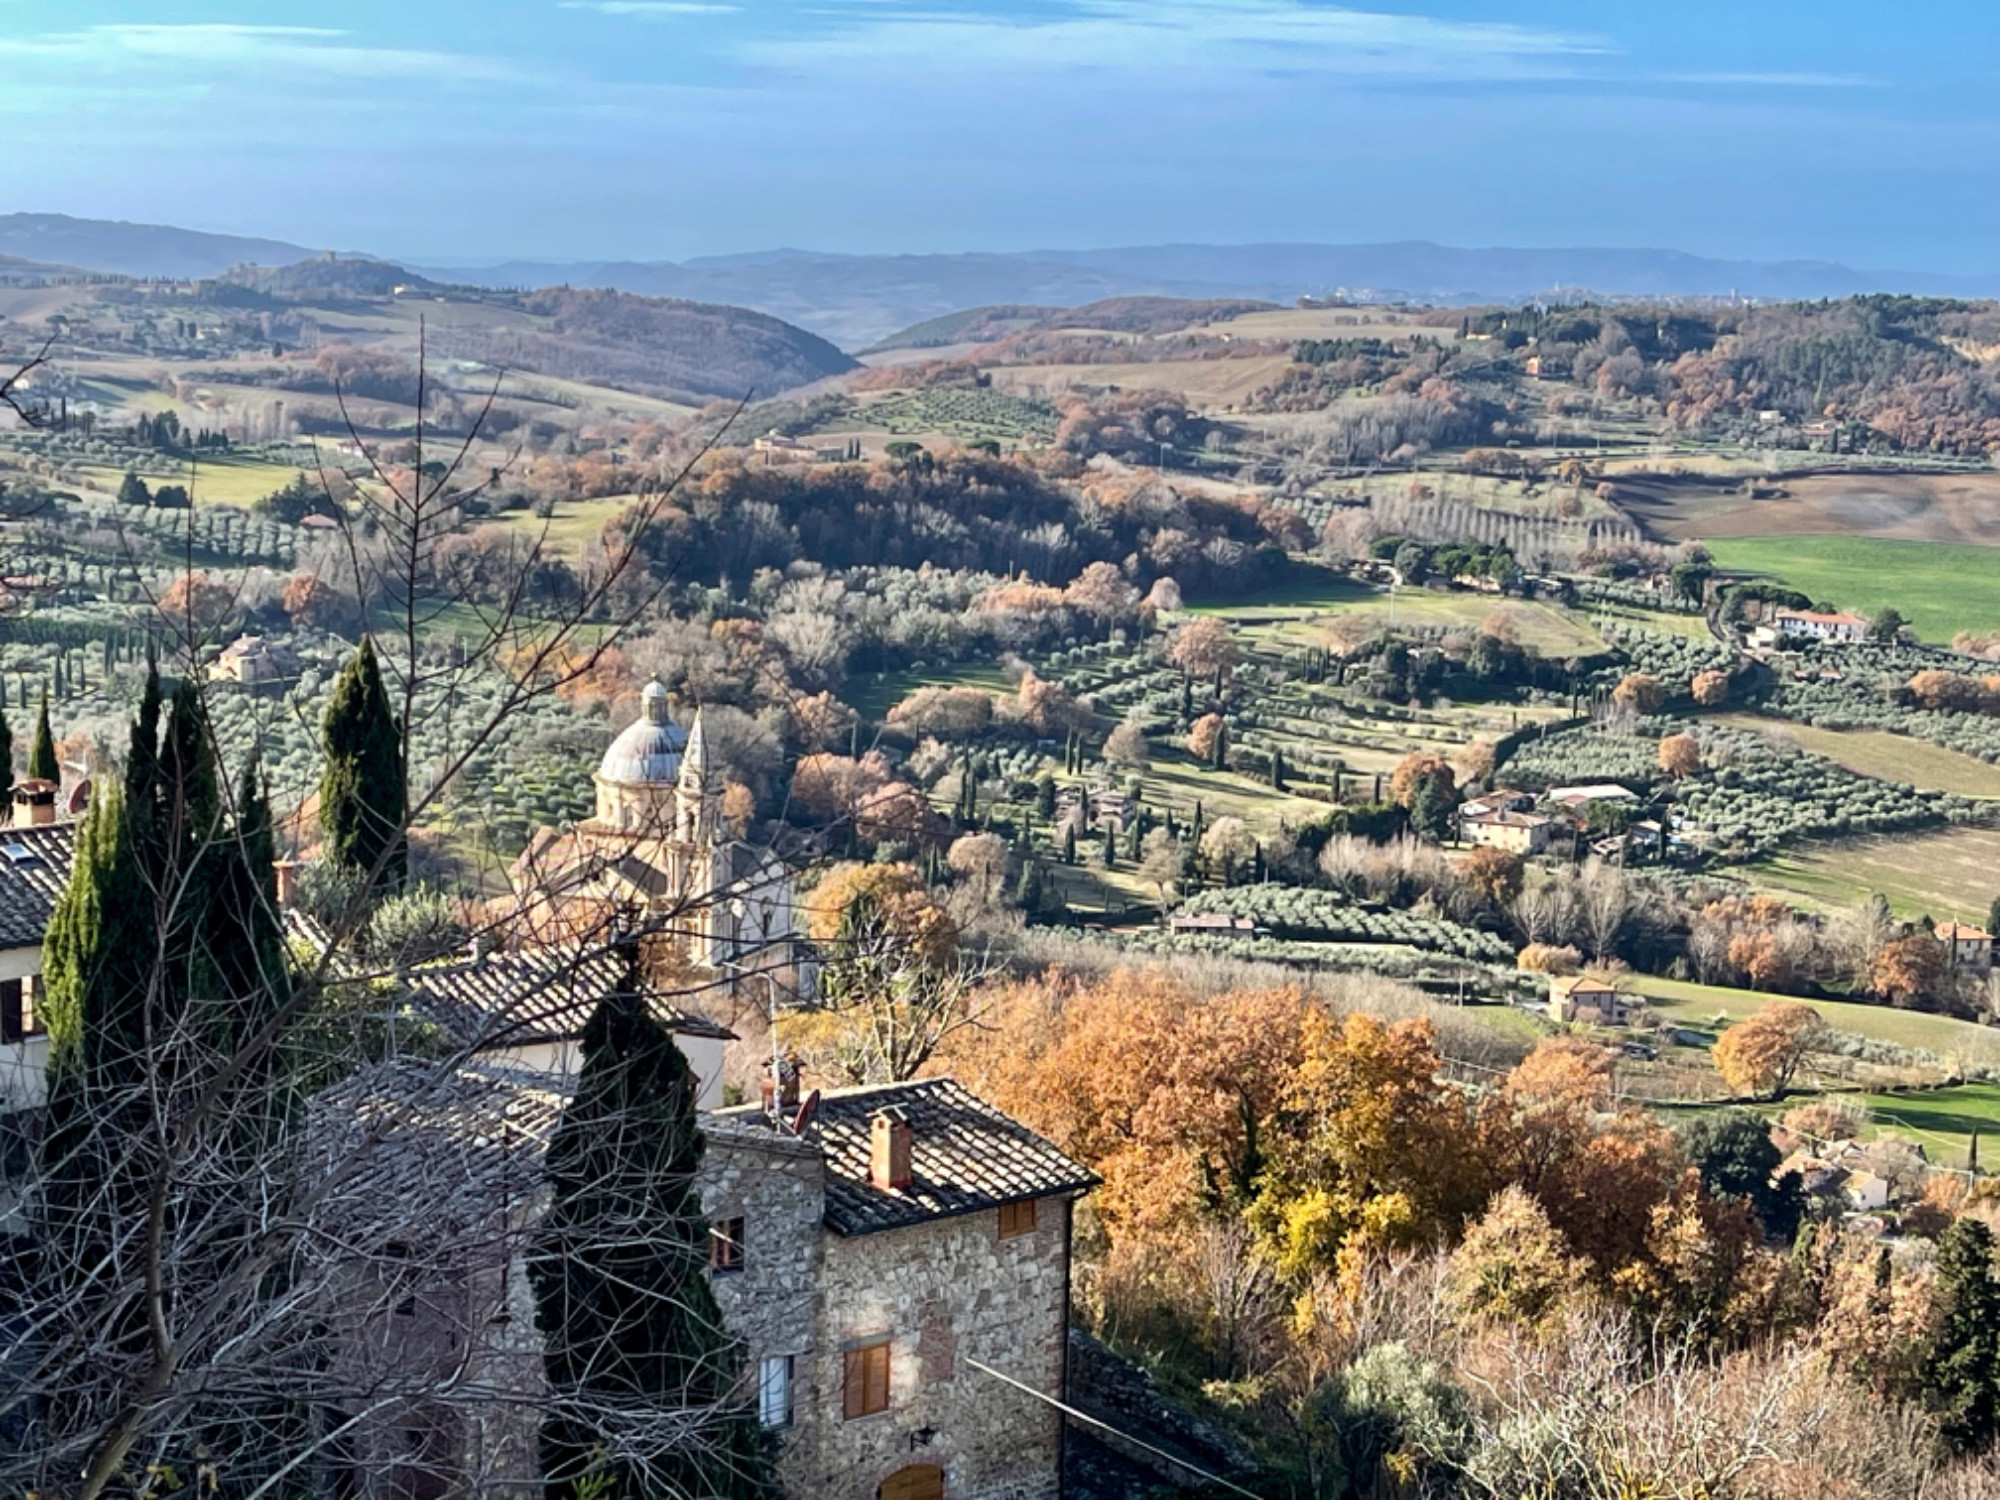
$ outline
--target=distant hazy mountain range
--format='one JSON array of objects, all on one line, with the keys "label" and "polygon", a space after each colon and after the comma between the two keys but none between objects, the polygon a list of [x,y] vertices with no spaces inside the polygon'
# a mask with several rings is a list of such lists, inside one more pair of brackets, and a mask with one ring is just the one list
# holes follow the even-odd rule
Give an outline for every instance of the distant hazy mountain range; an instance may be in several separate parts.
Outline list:
[{"label": "distant hazy mountain range", "polygon": [[[535,287],[559,284],[743,306],[783,318],[854,349],[910,324],[962,309],[999,304],[1070,306],[1117,296],[1235,297],[1287,302],[1302,294],[1446,303],[1514,300],[1568,290],[1611,296],[1743,296],[1786,301],[1884,291],[1967,297],[2000,295],[2000,271],[1982,276],[1854,269],[1833,263],[1724,261],[1657,249],[1459,249],[1415,241],[1372,245],[1146,246],[1103,250],[950,255],[838,255],[792,250],[670,261],[526,261],[417,267],[434,280],[482,286]],[[164,227],[36,214],[0,215],[0,255],[130,275],[209,277],[244,262],[284,266],[319,253],[307,247]]]},{"label": "distant hazy mountain range", "polygon": [[789,250],[673,262],[523,263],[426,269],[438,279],[488,285],[541,285],[552,281],[747,305],[811,329],[854,349],[899,328],[960,309],[1000,304],[1069,306],[1130,294],[1290,301],[1301,295],[1345,295],[1361,300],[1455,304],[1516,300],[1568,290],[1611,296],[1698,297],[1735,295],[1773,300],[1802,300],[1884,291],[1967,297],[2000,295],[2000,271],[1987,277],[1858,270],[1827,262],[1729,262],[1669,251],[1598,249],[1460,249],[1419,242],[1372,245],[1161,246],[1011,254],[848,256]]}]

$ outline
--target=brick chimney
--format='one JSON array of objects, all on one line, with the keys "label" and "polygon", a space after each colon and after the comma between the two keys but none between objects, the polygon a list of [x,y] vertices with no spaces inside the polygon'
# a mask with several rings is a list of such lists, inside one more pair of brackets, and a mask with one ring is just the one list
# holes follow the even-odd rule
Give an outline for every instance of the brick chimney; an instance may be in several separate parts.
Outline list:
[{"label": "brick chimney", "polygon": [[60,788],[55,782],[29,778],[18,783],[13,788],[13,826],[20,827],[50,825],[56,821],[56,801]]},{"label": "brick chimney", "polygon": [[773,1064],[767,1061],[763,1066],[765,1074],[762,1085],[763,1106],[767,1114],[779,1109],[788,1112],[797,1111],[800,1100],[800,1067],[796,1054],[789,1054],[779,1061],[777,1069],[777,1085],[774,1091],[771,1075]]},{"label": "brick chimney", "polygon": [[870,1185],[881,1192],[906,1189],[913,1184],[912,1157],[913,1131],[902,1108],[891,1106],[875,1111],[870,1117]]},{"label": "brick chimney", "polygon": [[298,872],[303,862],[295,859],[279,859],[274,861],[275,891],[276,901],[280,907],[291,907],[295,903]]}]

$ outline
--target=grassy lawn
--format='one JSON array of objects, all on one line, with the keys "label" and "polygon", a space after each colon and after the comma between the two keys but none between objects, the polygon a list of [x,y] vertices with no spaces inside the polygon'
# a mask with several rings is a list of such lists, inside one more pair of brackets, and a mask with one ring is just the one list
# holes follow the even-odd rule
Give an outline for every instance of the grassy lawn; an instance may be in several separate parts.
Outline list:
[{"label": "grassy lawn", "polygon": [[1212,615],[1231,619],[1274,611],[1303,614],[1367,602],[1378,597],[1378,590],[1339,571],[1311,562],[1293,560],[1275,584],[1251,593],[1191,605],[1187,612],[1196,615]]},{"label": "grassy lawn", "polygon": [[1883,894],[1899,917],[1913,920],[1927,913],[1939,921],[1949,918],[1983,923],[1994,895],[2000,894],[2000,829],[1958,828],[1929,833],[1887,836],[1816,845],[1779,854],[1746,867],[1746,873],[1754,885],[1796,895],[1820,907],[1858,905],[1876,893]]},{"label": "grassy lawn", "polygon": [[1707,544],[1722,567],[1768,575],[1809,594],[1814,600],[1868,614],[1893,605],[1927,641],[1948,641],[1957,630],[2000,630],[2000,569],[1995,569],[1992,551],[1986,547],[1844,536],[1718,538]]},{"label": "grassy lawn", "polygon": [[1814,753],[1821,754],[1862,775],[1895,782],[1907,782],[1922,789],[1946,791],[1976,797],[2000,797],[2000,767],[1917,739],[1880,730],[1831,730],[1780,719],[1738,713],[1717,716],[1718,722],[1741,728],[1777,734]]},{"label": "grassy lawn", "polygon": [[1240,817],[1259,838],[1275,832],[1283,821],[1295,826],[1323,817],[1331,810],[1327,804],[1275,791],[1269,784],[1232,772],[1220,772],[1201,766],[1179,752],[1156,746],[1144,777],[1144,800],[1155,809],[1171,808],[1179,820],[1191,819],[1196,801],[1201,802],[1205,823],[1211,827],[1220,816]]},{"label": "grassy lawn", "polygon": [[1587,612],[1593,621],[1606,620],[1636,626],[1650,631],[1703,641],[1713,640],[1704,615],[1648,610],[1616,603],[1589,601]]},{"label": "grassy lawn", "polygon": [[880,673],[852,679],[842,691],[842,698],[868,722],[879,722],[889,709],[910,693],[923,686],[977,686],[1001,694],[1014,692],[1014,687],[997,664],[973,662],[914,670]]},{"label": "grassy lawn", "polygon": [[[1834,1030],[1933,1053],[1946,1061],[2000,1065],[2000,1031],[1953,1018],[1860,1003],[1814,999],[1807,1002]],[[1738,1021],[1785,997],[1753,991],[1637,975],[1633,987],[1660,1013],[1687,1023],[1706,1021],[1720,1013]]]},{"label": "grassy lawn", "polygon": [[1974,1132],[1984,1137],[1984,1159],[1990,1167],[1995,1135],[2000,1132],[2000,1084],[1967,1083],[1933,1091],[1898,1093],[1873,1093],[1862,1096],[1880,1133],[1904,1137],[1922,1144],[1930,1160],[1938,1165],[1965,1166]]},{"label": "grassy lawn", "polygon": [[[244,508],[292,482],[298,470],[264,461],[225,455],[202,456],[194,475],[194,496],[196,503],[222,504]],[[95,489],[115,496],[126,470],[106,465],[87,465],[79,470],[88,484]],[[187,482],[185,468],[172,479],[162,475],[144,475],[150,487]]]},{"label": "grassy lawn", "polygon": [[633,502],[633,495],[616,495],[590,500],[566,500],[556,503],[550,516],[545,519],[528,510],[506,512],[494,518],[494,522],[519,533],[529,542],[546,534],[543,555],[568,560],[577,558],[585,546],[599,535],[605,523]]}]

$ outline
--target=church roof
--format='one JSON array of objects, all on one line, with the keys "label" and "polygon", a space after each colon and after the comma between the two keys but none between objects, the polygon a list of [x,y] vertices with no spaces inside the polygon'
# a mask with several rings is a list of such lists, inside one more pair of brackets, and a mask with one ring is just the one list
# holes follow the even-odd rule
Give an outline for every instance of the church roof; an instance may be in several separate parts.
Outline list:
[{"label": "church roof", "polygon": [[689,740],[687,733],[671,722],[667,689],[656,680],[648,684],[642,696],[643,706],[641,717],[620,733],[606,750],[597,773],[605,780],[625,784],[671,784],[676,781]]}]

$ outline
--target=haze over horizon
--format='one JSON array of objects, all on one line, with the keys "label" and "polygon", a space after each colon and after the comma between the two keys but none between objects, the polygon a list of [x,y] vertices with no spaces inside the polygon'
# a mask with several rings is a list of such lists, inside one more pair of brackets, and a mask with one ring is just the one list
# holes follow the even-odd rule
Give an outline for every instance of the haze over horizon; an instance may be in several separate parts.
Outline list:
[{"label": "haze over horizon", "polygon": [[1165,243],[1362,243],[1421,239],[1454,246],[1665,248],[1725,259],[1819,259],[1861,268],[1971,274],[2000,271],[2000,197],[1984,191],[2000,161],[1992,60],[2000,26],[1990,5],[1940,2],[1908,15],[1858,3],[1691,4],[1633,14],[1570,0],[1361,9],[1290,0],[1005,0],[970,5],[894,0],[510,0],[394,7],[379,0],[276,0],[266,5],[78,0],[59,15],[18,12],[1,47],[12,150],[0,158],[0,208],[161,222],[460,266],[505,261],[677,260],[790,246],[840,253],[1066,250]]}]

